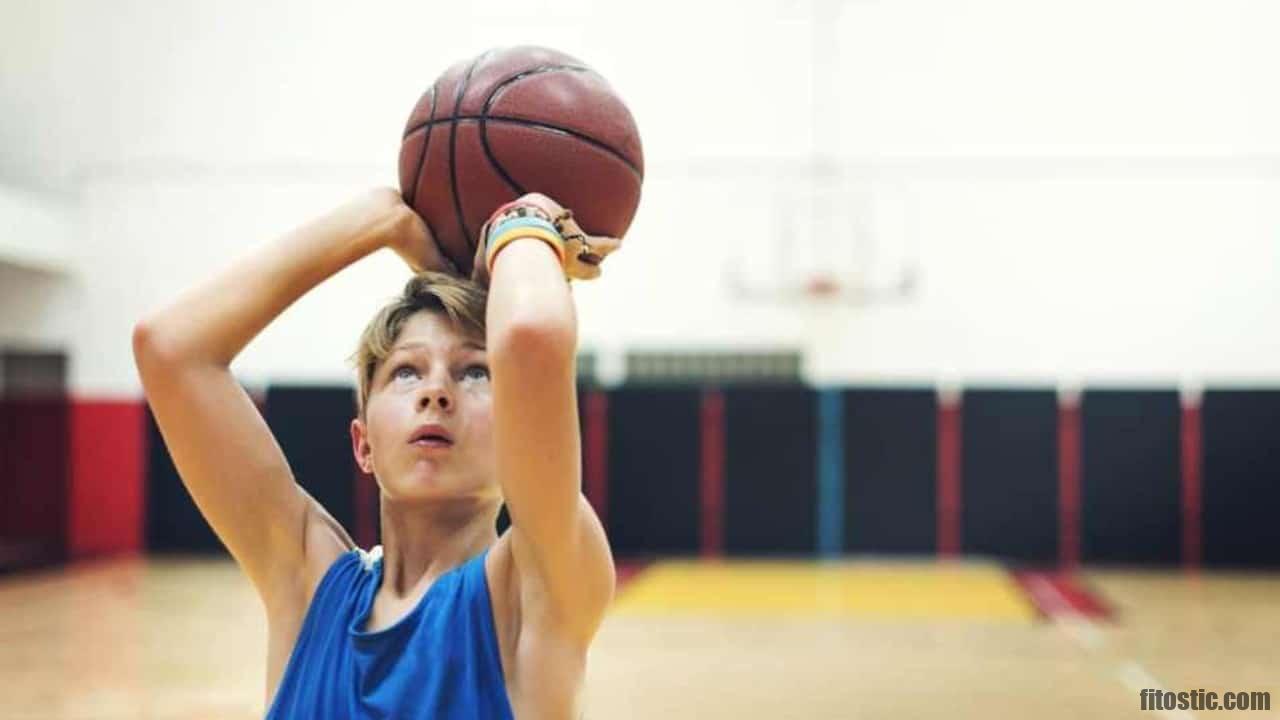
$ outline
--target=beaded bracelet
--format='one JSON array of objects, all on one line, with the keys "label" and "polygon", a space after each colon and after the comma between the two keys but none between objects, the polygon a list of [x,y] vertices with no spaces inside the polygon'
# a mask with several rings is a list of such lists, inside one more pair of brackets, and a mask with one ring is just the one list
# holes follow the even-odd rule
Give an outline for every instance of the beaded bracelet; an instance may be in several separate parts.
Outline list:
[{"label": "beaded bracelet", "polygon": [[561,266],[565,264],[566,254],[564,240],[554,226],[549,221],[537,217],[517,216],[504,219],[488,230],[486,242],[486,268],[492,273],[496,257],[499,251],[515,240],[523,238],[535,238],[543,241],[554,251]]},{"label": "beaded bracelet", "polygon": [[500,206],[490,217],[490,223],[497,223],[512,217],[536,217],[551,222],[552,218],[540,207],[517,199]]}]

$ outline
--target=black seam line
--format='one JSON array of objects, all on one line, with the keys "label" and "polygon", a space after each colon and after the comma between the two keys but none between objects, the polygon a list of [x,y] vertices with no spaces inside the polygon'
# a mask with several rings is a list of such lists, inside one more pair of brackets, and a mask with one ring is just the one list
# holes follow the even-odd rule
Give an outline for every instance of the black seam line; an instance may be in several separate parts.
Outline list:
[{"label": "black seam line", "polygon": [[541,66],[519,72],[505,79],[494,86],[486,98],[482,108],[479,123],[479,131],[482,149],[491,164],[517,196],[524,196],[528,192],[521,183],[517,182],[493,154],[487,136],[487,118],[497,97],[509,86],[525,78],[535,75],[558,71],[579,72],[591,72],[590,68],[579,66],[558,64]]},{"label": "black seam line", "polygon": [[[414,201],[421,181],[421,175],[425,169],[425,159],[431,131],[427,131],[424,141],[422,153],[418,174],[415,179],[415,192]],[[429,120],[434,122],[439,94],[437,81],[432,87],[432,103]],[[433,242],[438,236],[425,211],[418,214],[422,219]],[[441,250],[441,255],[451,265],[455,265],[451,258]]]},{"label": "black seam line", "polygon": [[[411,189],[405,201],[413,208],[416,202],[416,195],[421,179],[430,138],[430,132],[425,134],[418,164],[412,179]],[[431,105],[427,123],[434,122],[437,103],[438,93],[438,86],[434,83],[430,90],[431,94]],[[428,230],[432,229],[428,223]]]},{"label": "black seam line", "polygon": [[[621,153],[606,143],[575,130],[552,124],[520,118],[501,116],[487,116],[482,118],[487,122],[518,125],[568,135],[594,146],[611,154],[624,164],[638,177],[642,179],[643,174],[634,163]],[[430,122],[424,123],[412,129],[410,133],[417,132],[433,125],[449,122],[479,122],[483,116],[475,115],[461,115],[454,118],[443,118]]]},{"label": "black seam line", "polygon": [[457,121],[462,102],[474,70],[487,56],[492,51],[485,51],[472,62],[459,86],[456,94],[452,117],[452,124],[450,130],[450,141],[449,162],[451,187],[457,220],[465,242],[471,246],[471,236],[464,217],[457,185],[456,152]]}]

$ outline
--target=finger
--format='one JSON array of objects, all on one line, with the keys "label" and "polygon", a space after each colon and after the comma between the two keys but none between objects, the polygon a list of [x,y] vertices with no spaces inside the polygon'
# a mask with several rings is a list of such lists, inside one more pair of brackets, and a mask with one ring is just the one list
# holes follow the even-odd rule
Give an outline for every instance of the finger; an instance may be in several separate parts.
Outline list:
[{"label": "finger", "polygon": [[572,277],[577,280],[591,280],[600,277],[602,270],[601,266],[582,263],[576,267]]},{"label": "finger", "polygon": [[617,250],[621,245],[621,239],[605,236],[588,236],[585,241],[593,250],[607,254]]},{"label": "finger", "polygon": [[564,212],[564,208],[552,199],[539,193],[531,193],[522,197],[521,201],[534,205],[549,215],[550,217],[555,218]]},{"label": "finger", "polygon": [[620,244],[617,239],[599,236],[585,238],[581,245],[578,257],[585,262],[595,265],[602,263],[606,257],[618,249]]}]

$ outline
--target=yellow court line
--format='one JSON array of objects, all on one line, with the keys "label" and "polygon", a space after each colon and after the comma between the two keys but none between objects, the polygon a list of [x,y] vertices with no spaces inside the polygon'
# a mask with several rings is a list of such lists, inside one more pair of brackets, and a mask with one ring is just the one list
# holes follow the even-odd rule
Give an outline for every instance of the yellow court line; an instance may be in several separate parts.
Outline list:
[{"label": "yellow court line", "polygon": [[986,619],[1032,623],[1038,615],[1015,581],[999,566],[975,563],[724,561],[668,561],[657,563],[633,579],[618,597],[613,611],[631,615],[673,614],[768,615]]}]

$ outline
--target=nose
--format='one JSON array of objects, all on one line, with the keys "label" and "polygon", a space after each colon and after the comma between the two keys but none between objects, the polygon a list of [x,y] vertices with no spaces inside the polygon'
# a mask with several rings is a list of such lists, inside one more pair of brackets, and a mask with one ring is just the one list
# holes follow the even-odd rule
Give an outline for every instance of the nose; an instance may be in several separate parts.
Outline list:
[{"label": "nose", "polygon": [[445,412],[451,411],[454,405],[447,384],[442,382],[434,382],[423,388],[418,397],[417,408],[419,412],[430,409],[434,406],[439,410]]}]

